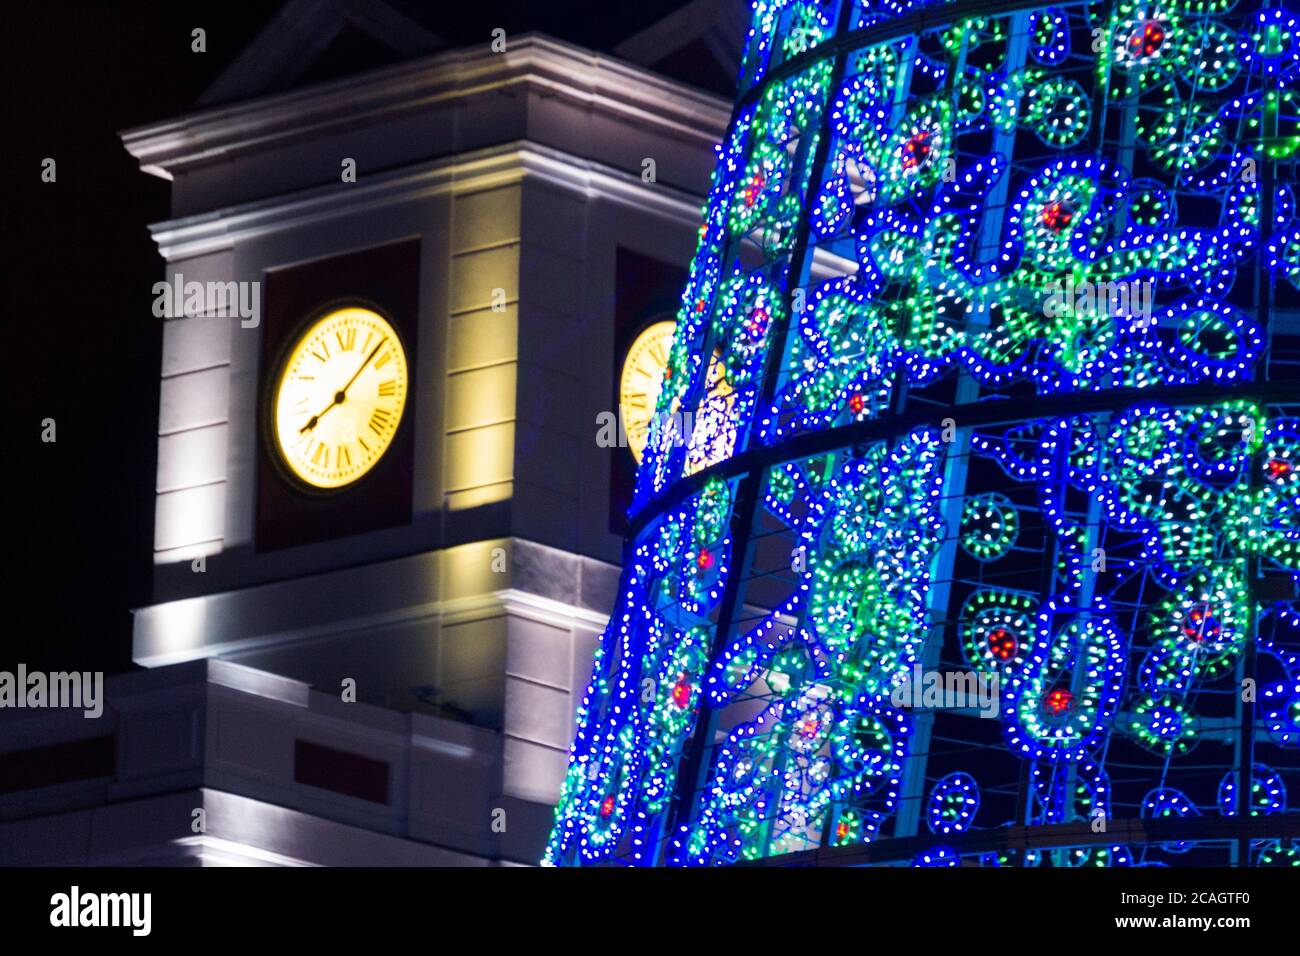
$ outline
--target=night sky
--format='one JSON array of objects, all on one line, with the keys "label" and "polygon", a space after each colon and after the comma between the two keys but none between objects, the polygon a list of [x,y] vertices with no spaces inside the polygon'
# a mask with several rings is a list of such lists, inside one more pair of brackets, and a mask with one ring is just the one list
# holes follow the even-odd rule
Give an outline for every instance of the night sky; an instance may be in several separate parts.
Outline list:
[{"label": "night sky", "polygon": [[[3,35],[8,134],[2,156],[5,167],[5,437],[6,511],[13,529],[4,590],[12,614],[0,652],[0,670],[24,663],[33,669],[130,670],[131,608],[149,604],[161,330],[151,312],[152,288],[165,269],[146,226],[168,218],[168,182],[141,173],[116,136],[121,130],[190,112],[202,92],[280,7],[280,3],[181,2],[55,2],[6,2]],[[538,29],[587,46],[606,48],[656,20],[678,3],[545,2],[427,3],[400,0],[391,5],[419,19],[454,46],[487,41],[496,26],[510,34]],[[207,53],[192,53],[190,32],[197,25],[207,30]],[[57,161],[57,183],[40,182],[43,158]],[[56,419],[57,443],[42,443],[42,420]]]}]

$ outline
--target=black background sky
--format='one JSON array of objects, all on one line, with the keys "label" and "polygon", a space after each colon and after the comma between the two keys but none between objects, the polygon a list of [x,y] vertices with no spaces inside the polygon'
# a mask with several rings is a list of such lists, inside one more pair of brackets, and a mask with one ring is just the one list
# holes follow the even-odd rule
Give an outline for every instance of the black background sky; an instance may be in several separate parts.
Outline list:
[{"label": "black background sky", "polygon": [[[31,669],[130,670],[131,609],[149,603],[161,331],[151,312],[152,286],[165,272],[146,225],[168,219],[168,183],[140,172],[116,135],[121,130],[187,113],[207,86],[280,7],[279,2],[62,2],[9,0],[0,19],[5,76],[4,211],[4,495],[9,548],[3,568],[6,625],[0,637],[0,670],[25,662]],[[631,2],[394,1],[455,46],[487,41],[496,26],[512,34],[538,29],[587,46],[606,49],[680,4],[655,0]],[[191,29],[207,31],[207,53],[191,52]],[[43,158],[57,161],[57,183],[40,182]],[[57,443],[41,442],[42,420],[56,420]]]}]

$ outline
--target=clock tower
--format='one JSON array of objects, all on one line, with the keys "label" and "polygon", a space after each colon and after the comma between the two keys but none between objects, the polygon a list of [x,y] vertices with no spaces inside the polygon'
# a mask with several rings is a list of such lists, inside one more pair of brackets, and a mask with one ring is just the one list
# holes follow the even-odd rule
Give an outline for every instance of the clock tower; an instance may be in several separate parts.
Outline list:
[{"label": "clock tower", "polygon": [[[538,35],[509,36],[505,44],[434,52],[362,74],[264,95],[237,73],[278,57],[274,33],[217,84],[240,99],[122,134],[143,171],[171,180],[174,217],[152,228],[170,284],[234,287],[255,295],[255,316],[189,311],[164,318],[154,539],[155,601],[135,611],[134,660],[150,669],[217,661],[229,687],[296,687],[328,708],[330,721],[303,724],[247,709],[208,723],[208,760],[248,761],[249,741],[281,755],[239,771],[251,779],[284,762],[296,781],[325,790],[357,760],[388,762],[387,784],[361,795],[344,789],[347,819],[386,797],[388,829],[413,834],[417,805],[425,805],[420,839],[477,860],[535,862],[540,856],[563,775],[575,709],[588,680],[594,644],[614,602],[620,556],[621,487],[639,455],[663,362],[683,264],[690,260],[718,141],[730,115],[725,99],[637,65]],[[407,713],[420,727],[395,743],[370,726],[349,726],[350,714]],[[632,414],[628,449],[600,447],[597,422],[621,400]]]}]

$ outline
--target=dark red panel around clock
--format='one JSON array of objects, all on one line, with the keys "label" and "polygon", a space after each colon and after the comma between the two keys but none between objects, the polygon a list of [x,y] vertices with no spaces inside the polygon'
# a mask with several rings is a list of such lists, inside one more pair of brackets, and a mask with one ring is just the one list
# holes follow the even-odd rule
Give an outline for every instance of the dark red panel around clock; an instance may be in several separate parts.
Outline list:
[{"label": "dark red panel around clock", "polygon": [[[411,523],[412,510],[414,434],[418,368],[417,350],[420,243],[414,239],[267,271],[264,282],[263,334],[260,360],[256,546],[262,553]],[[403,340],[410,380],[404,418],[389,449],[373,469],[351,486],[335,491],[314,490],[297,481],[281,464],[268,428],[281,358],[307,326],[333,308],[351,304],[371,307],[389,320]]]}]

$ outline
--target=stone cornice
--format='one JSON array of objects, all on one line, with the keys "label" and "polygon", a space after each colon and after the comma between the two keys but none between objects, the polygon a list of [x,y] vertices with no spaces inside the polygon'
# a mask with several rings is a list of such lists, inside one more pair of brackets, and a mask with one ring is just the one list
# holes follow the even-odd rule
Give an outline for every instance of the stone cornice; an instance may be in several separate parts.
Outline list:
[{"label": "stone cornice", "polygon": [[145,171],[168,179],[184,167],[296,142],[308,136],[363,126],[489,92],[506,94],[528,90],[573,101],[644,128],[710,147],[725,135],[731,105],[719,97],[609,56],[595,53],[537,33],[510,39],[506,53],[493,53],[488,46],[453,50],[337,81],[199,112],[121,132],[123,143]]},{"label": "stone cornice", "polygon": [[161,254],[168,262],[217,252],[272,231],[321,223],[337,217],[451,191],[465,193],[520,182],[529,177],[537,177],[551,188],[567,189],[652,211],[694,229],[702,219],[702,198],[663,183],[647,184],[627,172],[535,143],[517,142],[367,177],[363,183],[317,187],[291,194],[153,224],[149,228]]}]

